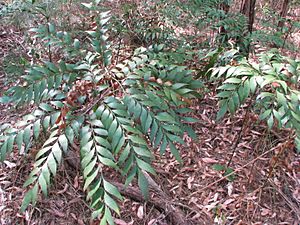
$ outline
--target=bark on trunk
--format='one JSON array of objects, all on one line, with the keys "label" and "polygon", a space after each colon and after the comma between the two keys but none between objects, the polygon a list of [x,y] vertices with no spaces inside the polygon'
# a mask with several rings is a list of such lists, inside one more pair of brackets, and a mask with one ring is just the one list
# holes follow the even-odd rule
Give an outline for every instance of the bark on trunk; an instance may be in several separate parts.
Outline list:
[{"label": "bark on trunk", "polygon": [[[242,3],[240,12],[245,15],[248,21],[248,31],[244,36],[248,36],[247,35],[249,32],[251,34],[253,31],[253,27],[255,15],[255,8],[256,0],[243,0]],[[246,56],[247,57],[248,57],[250,50],[250,43],[246,42],[248,43],[244,43],[245,50]],[[241,39],[237,41],[239,42],[243,42],[243,37],[241,37]]]},{"label": "bark on trunk", "polygon": [[284,24],[284,20],[286,17],[288,10],[289,0],[284,0],[282,6],[280,14],[280,21],[278,23],[278,30],[281,30],[283,28]]},{"label": "bark on trunk", "polygon": [[256,0],[243,0],[242,3],[241,9],[241,13],[245,15],[248,19],[248,32],[252,34],[254,21],[255,15],[255,8]]}]

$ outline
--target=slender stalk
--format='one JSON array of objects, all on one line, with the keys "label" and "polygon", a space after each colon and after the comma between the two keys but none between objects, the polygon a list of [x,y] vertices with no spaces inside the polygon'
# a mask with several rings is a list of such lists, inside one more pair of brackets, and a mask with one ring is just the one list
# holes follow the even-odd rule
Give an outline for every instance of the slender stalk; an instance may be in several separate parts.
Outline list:
[{"label": "slender stalk", "polygon": [[290,24],[289,30],[287,32],[285,36],[283,44],[281,48],[283,49],[284,48],[288,37],[291,33],[292,27],[293,29],[293,24]]},{"label": "slender stalk", "polygon": [[230,159],[229,160],[227,164],[227,168],[229,168],[229,166],[230,166],[236,151],[239,143],[240,143],[243,133],[247,123],[246,123],[248,119],[251,107],[255,94],[253,94],[248,105],[247,110],[246,108],[246,113],[243,119],[243,123],[241,129],[241,130],[235,143],[233,147],[233,148]]},{"label": "slender stalk", "polygon": [[[259,145],[260,147],[263,143],[265,139],[269,132],[267,131],[269,131],[268,128],[265,128],[265,132],[264,130],[262,137],[259,140],[259,141],[256,145],[254,149],[254,153],[256,153]],[[247,184],[249,185],[251,180],[252,175],[253,177],[253,173],[254,167],[256,162],[254,162],[251,166],[250,173]]]},{"label": "slender stalk", "polygon": [[[51,46],[49,42],[48,45],[48,57],[50,62],[52,62],[52,57]],[[49,22],[49,18],[47,18],[48,27],[47,31],[48,29],[48,33],[50,36]]]}]

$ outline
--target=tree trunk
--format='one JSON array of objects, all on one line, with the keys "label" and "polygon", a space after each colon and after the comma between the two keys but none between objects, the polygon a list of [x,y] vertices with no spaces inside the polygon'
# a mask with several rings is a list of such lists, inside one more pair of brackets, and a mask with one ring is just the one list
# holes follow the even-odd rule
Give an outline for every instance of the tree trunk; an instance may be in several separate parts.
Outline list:
[{"label": "tree trunk", "polygon": [[284,24],[284,20],[286,17],[288,10],[289,0],[284,0],[282,6],[280,14],[280,21],[278,23],[278,30],[281,30],[283,28]]},{"label": "tree trunk", "polygon": [[[256,0],[242,0],[242,3],[240,12],[243,14],[244,14],[248,21],[248,24],[247,34],[242,34],[245,36],[243,37],[245,37],[253,32],[253,27],[255,15],[255,8]],[[241,39],[237,41],[245,47],[244,51],[245,51],[247,57],[248,57],[250,50],[250,39],[245,43],[244,39],[242,36]]]},{"label": "tree trunk", "polygon": [[245,15],[248,19],[248,32],[252,34],[254,21],[255,15],[255,8],[256,0],[243,0],[242,3],[241,9],[241,13]]}]

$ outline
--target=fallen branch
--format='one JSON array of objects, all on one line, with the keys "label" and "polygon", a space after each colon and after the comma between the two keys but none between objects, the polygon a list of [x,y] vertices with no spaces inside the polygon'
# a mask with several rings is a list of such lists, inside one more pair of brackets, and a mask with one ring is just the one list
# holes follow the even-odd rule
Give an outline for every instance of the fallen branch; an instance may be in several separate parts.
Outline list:
[{"label": "fallen branch", "polygon": [[[177,225],[186,225],[193,224],[187,220],[186,219],[184,213],[179,209],[172,205],[170,201],[167,199],[165,199],[160,196],[156,197],[152,197],[148,200],[147,204],[154,207],[161,212],[165,213],[167,218],[170,223],[170,224]],[[131,199],[138,202],[144,202],[145,200],[141,192],[138,188],[132,187],[130,186],[126,187],[122,184],[116,182],[110,181],[112,184],[116,186],[122,195]]]},{"label": "fallen branch", "polygon": [[[145,172],[144,174],[149,184],[149,188],[156,194],[148,199],[147,203],[166,215],[166,217],[170,223],[170,224],[175,225],[190,225],[193,223],[187,220],[185,215],[179,208],[175,206],[177,204],[172,202],[172,200],[166,193],[162,191],[158,184],[153,180],[149,174]],[[140,190],[137,188],[131,186],[125,187],[125,185],[114,181],[108,181],[116,186],[122,195],[131,199],[138,202],[146,202]],[[66,154],[65,160],[68,164],[75,169],[78,169],[80,164],[79,157],[75,152],[79,152],[79,148],[76,144],[72,143],[72,148],[76,151],[68,151],[67,156]]]},{"label": "fallen branch", "polygon": [[294,212],[300,222],[300,209],[296,206],[297,205],[293,203],[281,190],[269,177],[268,180],[268,181],[273,187],[282,197],[285,201],[292,211],[294,211]]}]

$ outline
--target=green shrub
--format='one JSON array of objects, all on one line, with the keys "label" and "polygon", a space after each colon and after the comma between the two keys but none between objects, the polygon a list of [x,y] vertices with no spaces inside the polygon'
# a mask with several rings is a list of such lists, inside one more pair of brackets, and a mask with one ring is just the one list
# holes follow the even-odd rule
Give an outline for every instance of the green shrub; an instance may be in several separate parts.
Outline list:
[{"label": "green shrub", "polygon": [[[21,152],[29,153],[34,143],[42,143],[42,147],[35,157],[35,162],[32,170],[24,186],[28,189],[20,210],[24,211],[30,203],[36,204],[37,196],[41,191],[46,197],[52,179],[56,174],[63,158],[75,143],[79,143],[81,166],[84,179],[84,189],[87,193],[87,199],[94,210],[93,218],[101,217],[101,224],[114,224],[112,217],[112,211],[119,215],[119,209],[117,201],[123,199],[117,188],[108,181],[103,172],[106,167],[113,169],[115,173],[126,178],[126,186],[136,177],[139,186],[144,196],[148,197],[148,182],[144,173],[155,174],[155,170],[151,165],[154,150],[159,149],[161,155],[169,149],[178,161],[182,161],[175,143],[185,144],[182,138],[185,132],[195,136],[191,128],[186,125],[197,120],[186,116],[192,111],[188,107],[187,99],[198,97],[197,89],[202,86],[201,82],[193,80],[193,72],[182,66],[171,63],[170,56],[172,51],[165,49],[163,45],[154,45],[147,48],[137,48],[131,58],[121,62],[111,63],[113,52],[109,41],[110,25],[110,11],[100,13],[96,19],[97,28],[86,31],[90,45],[77,39],[68,33],[59,31],[54,24],[50,22],[30,30],[35,33],[35,38],[41,40],[50,53],[53,48],[60,50],[65,57],[57,61],[45,61],[29,68],[28,73],[21,77],[21,84],[10,88],[0,100],[3,103],[12,103],[19,108],[30,105],[35,107],[34,111],[26,116],[14,126],[6,125],[1,127],[0,150],[0,158],[2,162],[13,150],[15,144]],[[92,4],[84,4],[92,10],[97,7]],[[42,59],[48,56],[44,55]]]},{"label": "green shrub", "polygon": [[265,120],[270,130],[275,124],[280,128],[293,128],[296,132],[295,141],[298,151],[300,150],[300,94],[299,89],[300,71],[300,62],[281,55],[273,51],[260,55],[257,62],[253,60],[246,60],[244,57],[237,61],[234,60],[232,65],[221,66],[214,69],[211,74],[212,79],[222,80],[222,85],[217,88],[220,108],[218,115],[218,119],[222,118],[227,111],[233,114],[244,104],[251,98],[251,109],[259,113],[261,120]]}]

